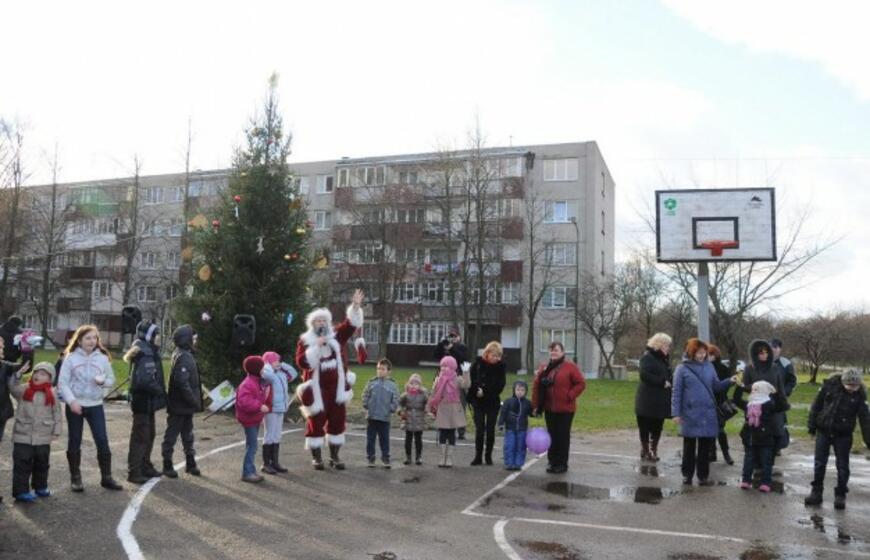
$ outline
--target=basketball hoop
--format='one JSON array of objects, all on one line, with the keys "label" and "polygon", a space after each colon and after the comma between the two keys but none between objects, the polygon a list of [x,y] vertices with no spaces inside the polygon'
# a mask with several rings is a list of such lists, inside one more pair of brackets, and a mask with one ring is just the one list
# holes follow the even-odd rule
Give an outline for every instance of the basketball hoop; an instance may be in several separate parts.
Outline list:
[{"label": "basketball hoop", "polygon": [[736,241],[710,241],[699,244],[701,248],[710,249],[712,257],[719,257],[723,255],[723,249],[731,249],[739,247],[739,243]]}]

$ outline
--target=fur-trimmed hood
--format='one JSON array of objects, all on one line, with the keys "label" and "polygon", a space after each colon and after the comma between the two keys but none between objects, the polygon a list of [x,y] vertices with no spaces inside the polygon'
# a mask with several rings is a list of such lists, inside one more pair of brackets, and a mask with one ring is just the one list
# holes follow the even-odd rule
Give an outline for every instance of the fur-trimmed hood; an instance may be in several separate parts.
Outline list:
[{"label": "fur-trimmed hood", "polygon": [[[761,339],[756,339],[749,345],[749,356],[752,364],[756,371],[765,371],[770,369],[773,365],[774,359],[772,349],[768,341]],[[761,362],[758,358],[758,353],[761,348],[766,348],[768,354],[768,358],[765,362]]]}]

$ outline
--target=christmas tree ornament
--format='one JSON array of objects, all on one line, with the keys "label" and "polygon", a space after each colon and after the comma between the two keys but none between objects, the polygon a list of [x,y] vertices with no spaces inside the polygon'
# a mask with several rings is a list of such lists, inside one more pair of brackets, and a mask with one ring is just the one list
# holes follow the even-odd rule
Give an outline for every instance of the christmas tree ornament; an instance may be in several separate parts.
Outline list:
[{"label": "christmas tree ornament", "polygon": [[291,260],[291,256],[289,253],[284,255],[284,259],[287,261],[289,261]]},{"label": "christmas tree ornament", "polygon": [[219,230],[221,225],[220,220],[216,219],[212,221],[212,228],[216,234]]},{"label": "christmas tree ornament", "polygon": [[241,202],[242,198],[241,196],[237,194],[238,195],[234,195],[233,199],[235,202],[237,204]]},{"label": "christmas tree ornament", "polygon": [[298,228],[297,227],[296,232],[298,235],[305,235],[307,232],[308,231],[304,228]]},{"label": "christmas tree ornament", "polygon": [[239,218],[239,207],[238,205],[241,201],[241,196],[237,194],[233,196],[234,204],[234,214],[236,219],[238,220]]},{"label": "christmas tree ornament", "polygon": [[196,214],[188,223],[188,227],[196,229],[201,229],[205,227],[208,222],[206,217],[202,214]]},{"label": "christmas tree ornament", "polygon": [[327,268],[328,264],[328,260],[325,255],[321,255],[317,260],[314,265],[314,269],[321,270]]},{"label": "christmas tree ornament", "polygon": [[264,247],[263,243],[264,237],[259,235],[258,239],[256,251],[258,255],[262,255],[264,251]]},{"label": "christmas tree ornament", "polygon": [[204,323],[209,323],[212,318],[212,317],[207,311],[203,311],[201,315],[201,321]]},{"label": "christmas tree ornament", "polygon": [[212,275],[212,271],[211,267],[207,264],[206,264],[199,268],[198,274],[198,278],[203,282],[207,282],[211,279]]}]

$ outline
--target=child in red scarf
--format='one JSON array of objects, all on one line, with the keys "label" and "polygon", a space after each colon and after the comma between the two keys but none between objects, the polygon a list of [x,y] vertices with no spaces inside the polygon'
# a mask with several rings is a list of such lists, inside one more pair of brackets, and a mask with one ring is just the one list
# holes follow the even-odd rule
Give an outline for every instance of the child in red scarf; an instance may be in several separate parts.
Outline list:
[{"label": "child in red scarf", "polygon": [[[54,393],[52,382],[55,375],[55,367],[46,361],[36,365],[28,384],[21,384],[10,378],[10,392],[18,400],[18,404],[13,431],[13,496],[17,502],[33,502],[39,497],[49,497],[48,478],[50,447],[52,440],[60,436],[62,412],[59,400]],[[35,494],[29,490],[35,490]]]}]

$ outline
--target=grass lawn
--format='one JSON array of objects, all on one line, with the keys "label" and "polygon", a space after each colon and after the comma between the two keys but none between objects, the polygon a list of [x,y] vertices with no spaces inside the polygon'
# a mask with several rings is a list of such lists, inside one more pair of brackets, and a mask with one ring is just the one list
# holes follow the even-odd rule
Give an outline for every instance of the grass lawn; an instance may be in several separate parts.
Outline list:
[{"label": "grass lawn", "polygon": [[[573,422],[574,430],[582,432],[599,432],[611,430],[632,430],[636,428],[636,420],[634,414],[634,399],[638,381],[635,373],[627,380],[609,380],[603,379],[587,380],[587,388],[578,401],[578,410]],[[792,437],[808,438],[806,425],[809,408],[820,386],[807,384],[808,375],[800,374],[798,386],[790,398],[792,409],[787,413]],[[360,401],[363,390],[368,380],[375,376],[375,366],[351,364],[351,368],[357,375],[354,400],[350,404],[349,415],[359,417],[362,412]],[[391,374],[401,393],[412,372],[420,373],[426,387],[431,388],[436,372],[435,368],[395,368]],[[118,385],[127,379],[129,366],[122,361],[119,356],[115,356],[112,363]],[[521,379],[531,385],[532,375],[520,376],[509,374],[503,398],[507,398],[514,381]],[[727,423],[727,433],[737,435],[743,423],[739,416]],[[57,357],[55,352],[38,350],[37,361],[55,362]],[[665,423],[665,432],[677,436],[677,426],[670,421]],[[534,418],[530,421],[532,426],[544,426],[543,418]],[[164,371],[169,375],[169,361],[164,359]]]}]

